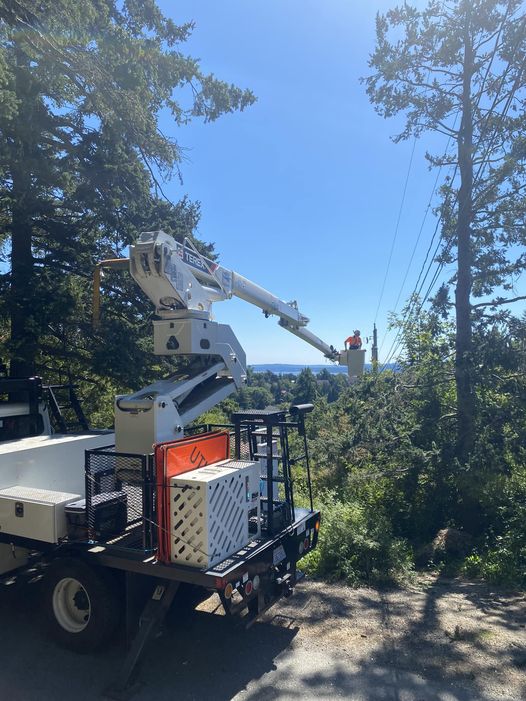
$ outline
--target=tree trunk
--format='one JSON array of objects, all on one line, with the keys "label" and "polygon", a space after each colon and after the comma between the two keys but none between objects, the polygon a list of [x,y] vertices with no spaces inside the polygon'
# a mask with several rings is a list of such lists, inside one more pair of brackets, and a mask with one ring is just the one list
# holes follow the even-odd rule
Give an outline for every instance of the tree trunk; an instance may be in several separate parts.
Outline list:
[{"label": "tree trunk", "polygon": [[456,318],[456,345],[455,372],[458,420],[457,427],[457,455],[460,461],[464,462],[468,459],[473,447],[474,439],[474,419],[475,405],[472,382],[472,326],[470,296],[472,284],[472,257],[471,234],[473,184],[473,172],[472,149],[473,132],[471,94],[471,84],[473,72],[473,49],[470,29],[469,8],[466,14],[466,25],[464,55],[462,121],[458,139],[458,156],[461,179],[457,228],[458,265],[457,282],[455,294]]},{"label": "tree trunk", "polygon": [[15,134],[16,144],[11,165],[12,188],[11,251],[11,269],[9,303],[9,309],[11,325],[10,362],[10,377],[32,376],[35,372],[35,363],[38,350],[38,321],[35,317],[33,309],[34,281],[34,264],[32,252],[32,181],[30,169],[32,145],[34,138],[30,132],[37,127],[32,118],[32,102],[30,81],[26,57],[18,50],[17,55],[16,88],[19,107],[16,121],[15,132],[21,127],[22,135]]},{"label": "tree trunk", "polygon": [[[31,224],[23,212],[23,199],[18,201],[13,211],[12,223],[11,282],[10,288],[11,350],[10,377],[32,376],[35,372],[35,362],[37,353],[38,339],[35,326],[35,320],[31,311],[31,294],[33,278],[33,262],[31,242],[32,236]],[[22,186],[17,181],[17,190]]]}]

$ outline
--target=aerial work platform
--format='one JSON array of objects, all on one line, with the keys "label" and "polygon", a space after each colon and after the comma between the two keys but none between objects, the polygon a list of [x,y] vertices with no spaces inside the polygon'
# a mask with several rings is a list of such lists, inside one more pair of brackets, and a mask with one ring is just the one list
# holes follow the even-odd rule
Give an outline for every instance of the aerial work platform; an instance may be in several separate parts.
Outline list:
[{"label": "aerial work platform", "polygon": [[364,370],[366,349],[349,349],[340,352],[338,361],[340,365],[347,366],[349,378],[356,378],[363,375]]}]

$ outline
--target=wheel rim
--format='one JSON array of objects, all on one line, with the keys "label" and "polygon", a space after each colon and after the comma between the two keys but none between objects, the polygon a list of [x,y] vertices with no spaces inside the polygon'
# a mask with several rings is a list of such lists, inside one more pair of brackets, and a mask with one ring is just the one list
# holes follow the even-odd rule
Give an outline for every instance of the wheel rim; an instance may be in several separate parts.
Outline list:
[{"label": "wheel rim", "polygon": [[53,592],[53,600],[52,602],[54,614],[57,621],[67,632],[74,633],[81,633],[87,626],[91,616],[91,603],[88,593],[81,583],[81,582],[74,578],[68,577],[62,579],[57,583]]}]

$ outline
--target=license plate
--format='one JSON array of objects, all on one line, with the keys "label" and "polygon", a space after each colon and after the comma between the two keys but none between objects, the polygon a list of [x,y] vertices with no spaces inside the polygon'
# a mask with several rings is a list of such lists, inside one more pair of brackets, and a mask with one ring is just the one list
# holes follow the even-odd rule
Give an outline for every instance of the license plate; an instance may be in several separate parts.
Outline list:
[{"label": "license plate", "polygon": [[300,536],[301,535],[305,532],[306,528],[306,524],[304,521],[303,523],[299,525],[296,529],[296,535]]}]

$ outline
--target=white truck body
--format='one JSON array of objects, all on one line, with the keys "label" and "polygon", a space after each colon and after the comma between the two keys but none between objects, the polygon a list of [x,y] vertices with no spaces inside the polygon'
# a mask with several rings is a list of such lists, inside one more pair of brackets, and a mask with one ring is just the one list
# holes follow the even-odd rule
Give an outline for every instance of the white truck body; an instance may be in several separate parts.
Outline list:
[{"label": "white truck body", "polygon": [[[114,443],[114,433],[93,433],[80,435],[43,435],[8,441],[0,444],[0,528],[3,532],[30,538],[37,541],[56,542],[65,535],[65,519],[63,508],[66,503],[74,501],[85,494],[85,483],[84,456],[85,450],[106,446]],[[24,566],[31,550],[3,542],[0,546],[0,576]],[[17,503],[23,503],[23,513],[21,517],[13,516]],[[60,499],[64,492],[69,493],[69,497]],[[42,498],[45,489],[47,499]],[[15,500],[14,493],[19,495]]]},{"label": "white truck body", "polygon": [[37,436],[0,443],[0,489],[16,486],[27,487],[85,495],[85,485],[84,456],[86,450],[114,444],[114,433],[92,433],[79,435],[62,435],[58,434]]}]

